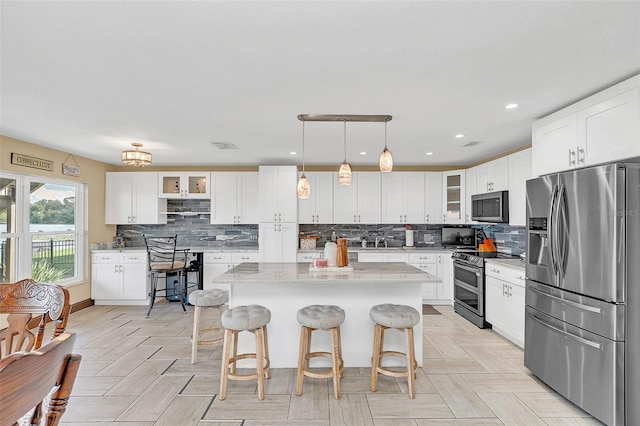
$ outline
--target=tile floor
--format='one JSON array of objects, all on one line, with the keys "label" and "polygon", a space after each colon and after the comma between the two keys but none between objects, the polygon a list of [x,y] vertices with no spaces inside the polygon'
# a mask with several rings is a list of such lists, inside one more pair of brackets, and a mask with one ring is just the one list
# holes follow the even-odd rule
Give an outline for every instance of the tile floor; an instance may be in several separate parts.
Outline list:
[{"label": "tile floor", "polygon": [[[424,330],[423,343],[424,366],[418,371],[416,399],[408,399],[406,380],[380,376],[378,392],[369,392],[370,368],[346,368],[341,384],[342,399],[335,401],[328,379],[305,379],[303,396],[295,396],[294,369],[274,369],[266,385],[265,401],[257,401],[255,381],[230,382],[226,401],[218,401],[221,347],[200,347],[197,364],[190,365],[190,333],[192,325],[192,309],[185,314],[176,303],[160,303],[155,306],[149,319],[145,319],[145,307],[93,306],[71,315],[67,330],[77,334],[76,351],[84,357],[67,410],[62,419],[62,425],[114,425],[127,426],[162,425],[255,426],[259,425],[350,426],[503,425],[596,425],[600,423],[556,394],[530,374],[523,364],[523,351],[491,330],[480,330],[455,313],[451,307],[437,307],[442,315],[423,315]],[[291,349],[297,351],[297,341]],[[214,322],[210,315],[205,321]]]}]

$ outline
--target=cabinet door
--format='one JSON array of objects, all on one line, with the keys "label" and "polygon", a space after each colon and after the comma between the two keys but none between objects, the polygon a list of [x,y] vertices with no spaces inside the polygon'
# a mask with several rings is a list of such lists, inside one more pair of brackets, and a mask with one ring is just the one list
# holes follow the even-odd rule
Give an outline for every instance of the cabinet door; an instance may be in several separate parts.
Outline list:
[{"label": "cabinet door", "polygon": [[438,299],[446,302],[449,304],[453,304],[453,266],[451,257],[451,253],[442,253],[438,255],[438,276],[442,282],[438,284]]},{"label": "cabinet door", "polygon": [[297,188],[298,174],[296,166],[283,166],[278,169],[277,198],[278,196],[278,222],[293,222],[297,223],[298,217],[297,206],[298,208]]},{"label": "cabinet door", "polygon": [[[465,224],[476,224],[479,222],[472,220],[472,207],[471,196],[481,192],[478,188],[478,180],[479,168],[474,167],[465,170],[465,192],[466,196],[465,209]],[[480,187],[481,190],[483,187]]]},{"label": "cabinet door", "polygon": [[421,224],[425,222],[425,177],[423,172],[408,172],[404,174],[404,188],[405,210],[404,222],[412,224]]},{"label": "cabinet door", "polygon": [[492,163],[493,175],[491,183],[491,191],[501,191],[508,190],[509,182],[509,164],[508,157],[504,157],[490,162]]},{"label": "cabinet door", "polygon": [[105,224],[132,224],[133,198],[133,183],[132,181],[134,173],[122,172],[106,173],[105,208]]},{"label": "cabinet door", "polygon": [[334,220],[336,224],[346,224],[357,223],[358,207],[358,173],[353,173],[351,185],[343,186],[339,185],[338,180],[334,178],[334,200],[333,204]]},{"label": "cabinet door", "polygon": [[640,155],[640,88],[635,88],[581,111],[577,113],[578,133],[578,148],[577,163],[579,167],[613,161],[632,157]]},{"label": "cabinet door", "polygon": [[359,254],[358,252],[358,262],[360,263],[375,262],[383,262],[384,260],[384,254],[382,253],[372,253],[368,252],[364,253],[360,252]]},{"label": "cabinet door", "polygon": [[512,226],[525,226],[526,218],[526,180],[533,178],[532,169],[531,148],[509,155],[509,224]]},{"label": "cabinet door", "polygon": [[119,294],[120,276],[119,269],[121,265],[114,263],[93,263],[92,268],[91,295],[93,300],[106,299],[119,299]]},{"label": "cabinet door", "polygon": [[443,187],[442,182],[442,172],[426,172],[425,175],[425,223],[442,223],[443,212],[442,210],[443,202],[442,191]]},{"label": "cabinet door", "polygon": [[[304,199],[298,199],[298,222],[301,224],[316,224],[316,195],[317,188],[315,184],[315,176],[311,173],[304,173],[309,181],[311,188],[310,198]],[[301,175],[302,173],[298,174]]]},{"label": "cabinet door", "polygon": [[534,176],[538,176],[569,169],[576,166],[577,128],[577,119],[575,113],[544,125],[534,123],[532,131],[533,133],[532,150],[532,163]]},{"label": "cabinet door", "polygon": [[381,177],[382,191],[382,201],[381,205],[382,215],[382,223],[405,223],[404,215],[406,215],[405,194],[405,186],[404,173],[400,172],[392,172],[390,173],[383,173]]},{"label": "cabinet door", "polygon": [[359,172],[358,175],[358,222],[368,224],[377,224],[381,223],[381,172]]},{"label": "cabinet door", "polygon": [[[476,193],[484,193],[492,191],[491,187],[491,183],[493,180],[494,175],[493,172],[493,168],[490,162],[476,167],[476,187],[475,189]],[[467,173],[470,172],[468,168]]]},{"label": "cabinet door", "polygon": [[192,173],[181,174],[181,187],[184,192],[186,198],[191,198],[206,199],[210,198],[210,173],[196,172]]},{"label": "cabinet door", "polygon": [[259,223],[259,195],[258,172],[239,172],[237,175],[236,188],[237,192],[236,201],[236,205],[237,223],[244,224],[255,224]]},{"label": "cabinet door", "polygon": [[333,196],[334,180],[337,180],[337,174],[330,172],[317,172],[313,173],[312,186],[312,198],[315,191],[315,213],[316,217],[315,223],[326,224],[334,224],[333,209]]},{"label": "cabinet door", "polygon": [[508,327],[507,320],[507,315],[508,303],[506,293],[509,291],[506,289],[507,283],[491,276],[487,276],[485,279],[485,316],[487,321],[495,328],[505,330],[505,327]]},{"label": "cabinet door", "polygon": [[226,283],[219,283],[212,281],[217,278],[229,270],[231,265],[224,263],[220,264],[205,264],[203,272],[204,276],[203,277],[203,289],[206,290],[216,288],[227,290],[230,290],[230,284]]},{"label": "cabinet door", "polygon": [[280,237],[280,249],[281,255],[280,262],[291,262],[295,263],[297,260],[298,238],[298,227],[297,223],[289,223],[278,224]]},{"label": "cabinet door", "polygon": [[213,172],[211,176],[212,195],[210,224],[233,224],[237,222],[237,215],[236,211],[237,201],[237,177],[236,173],[230,172]]},{"label": "cabinet door", "polygon": [[464,223],[465,201],[465,171],[462,170],[455,171],[443,172],[443,206],[444,210],[443,219],[444,223],[452,224],[455,223]]},{"label": "cabinet door", "polygon": [[260,215],[260,222],[276,222],[278,219],[277,191],[278,179],[278,170],[276,166],[261,166],[259,169],[259,193]]},{"label": "cabinet door", "polygon": [[120,295],[119,299],[132,299],[143,300],[147,298],[148,291],[147,288],[147,268],[146,263],[132,263],[121,265],[120,280],[121,280]]},{"label": "cabinet door", "polygon": [[296,262],[297,258],[297,249],[298,233],[297,224],[293,223],[264,223],[260,224],[259,235],[259,241],[261,260],[263,262]]},{"label": "cabinet door", "polygon": [[132,173],[133,197],[132,217],[132,222],[138,224],[167,224],[167,216],[161,214],[161,209],[166,212],[166,199],[160,199],[158,196],[158,174],[154,172],[140,172],[136,173]]},{"label": "cabinet door", "polygon": [[515,284],[509,284],[509,324],[511,333],[514,339],[514,343],[518,344],[520,347],[524,347],[525,313],[525,288]]}]

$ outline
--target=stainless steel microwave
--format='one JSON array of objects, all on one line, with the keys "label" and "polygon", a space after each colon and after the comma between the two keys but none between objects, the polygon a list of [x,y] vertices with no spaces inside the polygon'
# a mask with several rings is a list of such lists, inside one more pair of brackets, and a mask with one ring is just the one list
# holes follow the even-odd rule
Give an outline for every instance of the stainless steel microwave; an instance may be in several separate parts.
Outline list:
[{"label": "stainless steel microwave", "polygon": [[503,223],[509,223],[509,204],[508,191],[497,191],[494,192],[472,195],[471,199],[472,203],[472,219],[480,222]]}]

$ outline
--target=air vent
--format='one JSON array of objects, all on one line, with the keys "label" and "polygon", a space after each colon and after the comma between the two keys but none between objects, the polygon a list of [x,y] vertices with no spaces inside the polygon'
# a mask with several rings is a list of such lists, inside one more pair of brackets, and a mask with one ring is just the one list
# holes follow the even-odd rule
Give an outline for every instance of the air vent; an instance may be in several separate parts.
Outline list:
[{"label": "air vent", "polygon": [[467,143],[462,145],[464,147],[469,147],[477,145],[481,143],[482,142],[476,141],[471,141]]},{"label": "air vent", "polygon": [[237,146],[229,142],[211,142],[211,145],[221,150],[236,150]]}]

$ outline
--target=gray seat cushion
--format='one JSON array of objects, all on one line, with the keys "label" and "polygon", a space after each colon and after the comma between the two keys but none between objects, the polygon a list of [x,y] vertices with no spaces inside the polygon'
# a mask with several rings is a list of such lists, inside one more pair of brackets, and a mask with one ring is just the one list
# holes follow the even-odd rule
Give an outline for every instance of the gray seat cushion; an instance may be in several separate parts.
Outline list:
[{"label": "gray seat cushion", "polygon": [[189,303],[194,306],[203,307],[210,307],[223,305],[229,301],[229,293],[227,290],[219,289],[210,289],[206,290],[195,290],[189,294]]},{"label": "gray seat cushion", "polygon": [[345,321],[345,311],[340,307],[332,305],[311,305],[300,309],[297,312],[297,321],[303,326],[318,329],[328,329],[340,326]]},{"label": "gray seat cushion", "polygon": [[386,304],[381,304],[372,307],[370,310],[370,318],[376,323],[387,327],[396,328],[407,328],[412,327],[419,323],[420,319],[420,315],[417,310],[412,307],[406,305]]},{"label": "gray seat cushion", "polygon": [[269,323],[271,318],[271,312],[266,307],[259,305],[250,305],[248,306],[237,306],[224,312],[222,315],[221,321],[224,328],[237,331],[248,330],[254,330],[263,326]]}]

